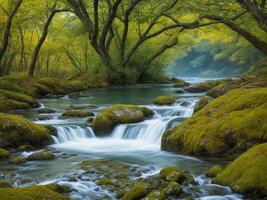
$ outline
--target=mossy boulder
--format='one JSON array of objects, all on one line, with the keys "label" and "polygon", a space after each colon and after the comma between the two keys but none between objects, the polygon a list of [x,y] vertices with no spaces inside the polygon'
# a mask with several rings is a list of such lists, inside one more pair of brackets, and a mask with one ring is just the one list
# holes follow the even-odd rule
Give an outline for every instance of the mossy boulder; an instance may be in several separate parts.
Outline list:
[{"label": "mossy boulder", "polygon": [[51,151],[45,150],[41,150],[43,151],[40,151],[30,154],[26,159],[30,161],[39,160],[52,160],[56,157],[55,156]]},{"label": "mossy boulder", "polygon": [[136,184],[127,192],[125,194],[122,199],[125,200],[137,200],[142,198],[148,195],[151,191],[151,187],[148,183],[144,182],[140,181],[142,182],[140,182]]},{"label": "mossy boulder", "polygon": [[17,149],[17,151],[23,151],[32,150],[33,148],[33,146],[29,145],[20,145]]},{"label": "mossy boulder", "polygon": [[215,98],[216,98],[223,95],[232,90],[237,89],[241,87],[241,80],[237,79],[238,80],[233,80],[229,79],[231,80],[220,81],[222,82],[215,87],[210,89],[207,93],[207,95],[212,97]]},{"label": "mossy boulder", "polygon": [[10,153],[10,152],[4,149],[0,148],[0,159],[5,159],[9,158],[11,154]]},{"label": "mossy boulder", "polygon": [[171,166],[168,167],[166,167],[162,169],[161,170],[159,174],[159,177],[166,180],[172,181],[174,180],[170,177],[177,174],[179,176],[181,176],[183,172],[179,167]]},{"label": "mossy boulder", "polygon": [[152,116],[154,112],[145,107],[142,107],[134,105],[123,105],[117,104],[119,105],[113,105],[97,115],[94,119],[92,123],[92,127],[96,134],[100,135],[104,135],[110,132],[117,124],[134,123],[142,121],[147,117]]},{"label": "mossy boulder", "polygon": [[185,81],[181,79],[175,78],[177,79],[173,79],[174,85],[175,83],[174,87],[184,87],[189,85],[190,84]]},{"label": "mossy boulder", "polygon": [[45,186],[26,186],[28,187],[14,188],[0,188],[1,200],[30,200],[55,200],[70,200],[70,198],[61,194],[50,189]]},{"label": "mossy boulder", "polygon": [[213,100],[213,98],[209,96],[203,96],[205,97],[201,97],[199,101],[195,107],[194,109],[194,113],[195,113],[200,110],[204,107],[211,101]]},{"label": "mossy boulder", "polygon": [[189,86],[183,89],[187,92],[194,93],[206,92],[211,89],[215,87],[219,84],[219,81],[204,81],[206,82],[199,83]]},{"label": "mossy boulder", "polygon": [[214,180],[215,183],[223,185],[227,185],[231,187],[234,191],[242,193],[252,193],[261,195],[266,197],[267,195],[267,143],[257,145],[252,148],[243,154],[235,160],[220,173]]},{"label": "mossy boulder", "polygon": [[171,96],[160,96],[156,98],[153,100],[154,105],[155,104],[160,105],[170,105],[174,103],[175,102],[175,98]]},{"label": "mossy boulder", "polygon": [[88,111],[82,110],[69,110],[65,111],[62,115],[62,116],[75,117],[83,117],[94,116],[94,113]]},{"label": "mossy boulder", "polygon": [[215,177],[223,171],[223,170],[222,166],[218,165],[215,165],[213,166],[208,170],[207,175],[209,177]]},{"label": "mossy boulder", "polygon": [[213,155],[232,154],[242,152],[254,145],[260,143],[267,141],[267,101],[267,88],[260,88],[256,89],[242,89],[234,90],[212,101],[202,109],[194,114],[193,116],[176,127],[165,132],[162,138],[162,149],[167,151],[178,152],[201,155]]},{"label": "mossy boulder", "polygon": [[0,113],[0,146],[3,147],[17,147],[21,145],[28,144],[36,147],[46,145],[51,143],[52,141],[49,130],[43,126],[30,121],[21,116],[8,114]]},{"label": "mossy boulder", "polygon": [[56,183],[52,183],[44,186],[46,187],[51,190],[52,190],[61,194],[66,194],[72,192],[72,190],[69,186],[65,185],[61,185]]},{"label": "mossy boulder", "polygon": [[21,164],[26,162],[26,159],[20,156],[14,156],[16,157],[12,157],[9,161],[9,163],[14,164]]},{"label": "mossy boulder", "polygon": [[41,108],[36,111],[39,113],[43,113],[47,114],[54,113],[57,111],[49,108]]},{"label": "mossy boulder", "polygon": [[11,92],[6,90],[0,89],[0,112],[6,112],[12,110],[24,109],[31,108],[35,108],[39,106],[39,105],[36,100],[32,97],[27,95],[16,92]]}]

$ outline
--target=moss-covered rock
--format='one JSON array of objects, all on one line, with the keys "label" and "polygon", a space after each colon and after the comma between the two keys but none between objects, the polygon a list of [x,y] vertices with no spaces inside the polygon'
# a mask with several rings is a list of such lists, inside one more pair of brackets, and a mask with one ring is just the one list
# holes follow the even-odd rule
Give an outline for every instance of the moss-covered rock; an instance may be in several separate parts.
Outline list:
[{"label": "moss-covered rock", "polygon": [[51,143],[52,139],[49,130],[44,127],[44,126],[36,124],[22,117],[21,116],[8,114],[0,113],[0,146],[3,147],[17,147],[21,145],[28,144],[34,146],[41,146],[46,145]]},{"label": "moss-covered rock", "polygon": [[267,88],[259,88],[257,89],[240,89],[232,91],[212,101],[202,109],[196,113],[189,119],[185,121],[178,126],[165,132],[162,139],[162,149],[167,151],[180,152],[202,155],[205,154],[213,155],[220,154],[230,154],[244,151],[257,143],[261,143],[267,140],[267,101]]},{"label": "moss-covered rock", "polygon": [[125,200],[137,200],[142,198],[148,195],[151,191],[151,187],[148,183],[142,182],[140,182],[136,184],[135,183],[134,187],[133,187],[127,192],[125,194],[122,199]]},{"label": "moss-covered rock", "polygon": [[4,180],[0,180],[0,188],[11,188],[13,184],[13,182],[12,181]]},{"label": "moss-covered rock", "polygon": [[156,98],[153,100],[154,105],[155,104],[160,105],[170,105],[174,103],[175,102],[175,98],[171,96],[160,96]]},{"label": "moss-covered rock", "polygon": [[117,124],[134,123],[142,121],[147,117],[152,116],[154,112],[145,107],[142,107],[134,105],[113,105],[97,115],[94,119],[92,123],[92,127],[95,132],[99,135],[104,135],[110,132],[114,127]]},{"label": "moss-covered rock", "polygon": [[70,198],[54,191],[50,189],[45,186],[26,186],[28,187],[14,188],[0,188],[1,200],[30,200],[70,200]]},{"label": "moss-covered rock", "polygon": [[211,89],[217,86],[220,82],[218,81],[204,81],[206,82],[199,83],[189,86],[183,89],[187,92],[194,93],[206,92]]},{"label": "moss-covered rock", "polygon": [[14,164],[21,164],[26,162],[26,159],[20,156],[14,156],[16,157],[12,157],[9,161],[9,163]]},{"label": "moss-covered rock", "polygon": [[6,159],[10,157],[10,152],[4,149],[0,148],[0,159]]},{"label": "moss-covered rock", "polygon": [[175,84],[174,87],[184,87],[189,85],[190,84],[185,81],[181,79],[176,78],[172,80]]},{"label": "moss-covered rock", "polygon": [[39,106],[39,105],[35,99],[30,96],[28,96],[24,94],[12,92],[6,90],[0,89],[0,112],[6,112],[12,110],[24,109],[31,108],[35,108]]},{"label": "moss-covered rock", "polygon": [[182,192],[182,186],[176,182],[172,181],[171,181],[166,188],[163,189],[163,193],[167,194],[165,195],[168,196],[179,196]]},{"label": "moss-covered rock", "polygon": [[213,100],[213,98],[209,96],[203,96],[205,97],[201,97],[198,103],[195,107],[194,109],[194,113],[195,113],[200,110],[205,106],[211,101]]},{"label": "moss-covered rock", "polygon": [[83,117],[94,116],[94,113],[88,111],[82,110],[69,110],[65,111],[62,115],[62,116],[75,117]]},{"label": "moss-covered rock", "polygon": [[222,166],[218,165],[215,165],[213,166],[208,170],[207,175],[209,177],[215,177],[223,171],[223,170]]},{"label": "moss-covered rock", "polygon": [[252,148],[243,154],[235,160],[220,173],[214,180],[215,183],[230,186],[234,191],[242,193],[255,193],[260,195],[267,196],[267,178],[266,180],[267,174],[267,143],[257,145]]},{"label": "moss-covered rock", "polygon": [[72,190],[69,186],[65,185],[61,185],[56,183],[52,183],[44,186],[49,189],[59,193],[62,194],[66,194],[72,192]]},{"label": "moss-covered rock", "polygon": [[46,113],[47,114],[54,113],[57,111],[49,108],[41,108],[36,111],[39,113]]},{"label": "moss-covered rock", "polygon": [[43,151],[40,151],[30,154],[26,159],[30,161],[39,160],[52,160],[56,157],[55,156],[51,151],[45,150],[41,150]]},{"label": "moss-covered rock", "polygon": [[176,175],[181,176],[183,172],[179,167],[171,166],[167,167],[166,167],[162,169],[161,170],[159,176],[160,178],[168,180],[169,178],[169,181],[173,181],[174,180],[170,177],[173,175],[178,174]]},{"label": "moss-covered rock", "polygon": [[32,150],[33,148],[33,146],[29,145],[20,145],[17,149],[17,151],[23,151]]},{"label": "moss-covered rock", "polygon": [[221,83],[215,87],[210,89],[207,93],[207,95],[212,97],[215,98],[216,98],[223,95],[232,90],[237,89],[241,87],[241,80],[237,79],[239,80],[230,80],[232,79],[229,80],[221,81]]}]

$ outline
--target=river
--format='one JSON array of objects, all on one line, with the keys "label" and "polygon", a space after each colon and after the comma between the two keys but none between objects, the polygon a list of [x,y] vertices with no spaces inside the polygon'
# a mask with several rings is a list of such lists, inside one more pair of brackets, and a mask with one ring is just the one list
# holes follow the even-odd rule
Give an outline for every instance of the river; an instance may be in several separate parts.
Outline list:
[{"label": "river", "polygon": [[[53,136],[54,144],[48,147],[53,149],[58,158],[51,161],[40,161],[28,162],[19,166],[15,165],[2,164],[1,171],[13,171],[26,178],[32,179],[39,184],[45,184],[53,182],[64,183],[70,185],[77,190],[70,194],[74,200],[92,200],[104,193],[114,198],[108,191],[100,188],[93,182],[89,180],[74,182],[67,181],[66,176],[79,171],[78,163],[83,160],[102,159],[107,159],[111,160],[139,166],[149,169],[144,176],[148,176],[156,173],[165,166],[176,165],[192,173],[198,182],[201,193],[201,196],[196,199],[229,200],[243,199],[241,195],[235,194],[227,187],[211,184],[210,180],[204,174],[210,166],[216,163],[215,161],[205,161],[198,158],[182,155],[178,155],[166,152],[160,150],[161,137],[166,129],[177,125],[193,114],[193,109],[199,98],[204,93],[194,94],[187,93],[179,94],[174,92],[178,89],[169,84],[162,85],[142,85],[123,87],[119,87],[100,89],[92,89],[81,93],[54,98],[49,98],[38,100],[42,106],[57,110],[57,112],[52,114],[38,114],[34,109],[19,113],[31,119],[37,123],[47,125],[52,125],[58,130],[58,137]],[[95,107],[89,110],[97,113],[113,104],[135,104],[145,106],[153,110],[155,113],[153,117],[142,122],[134,124],[126,124],[117,126],[108,137],[102,138],[96,137],[93,131],[88,125],[85,118],[78,118],[62,117],[61,114],[71,105],[79,106],[84,105],[94,105]],[[158,106],[151,103],[154,98],[161,95],[171,95],[176,97],[176,103],[171,106]],[[41,115],[48,117],[48,120],[40,121],[36,119]],[[188,81],[199,82],[204,80],[193,78]],[[22,155],[26,156],[33,152],[23,152]],[[18,186],[22,185],[33,184],[31,183],[18,183]],[[70,155],[67,157],[61,156],[63,155]]]}]

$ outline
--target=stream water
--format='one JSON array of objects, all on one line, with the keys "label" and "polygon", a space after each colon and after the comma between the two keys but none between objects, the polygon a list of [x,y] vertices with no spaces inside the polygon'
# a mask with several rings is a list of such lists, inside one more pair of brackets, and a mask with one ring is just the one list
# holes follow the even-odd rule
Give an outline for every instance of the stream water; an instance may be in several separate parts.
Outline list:
[{"label": "stream water", "polygon": [[[213,184],[210,181],[204,174],[210,166],[215,163],[211,161],[204,161],[200,159],[188,156],[180,155],[164,152],[160,150],[161,137],[166,129],[177,125],[192,115],[193,109],[199,98],[202,94],[191,94],[187,93],[179,94],[174,93],[176,89],[171,85],[137,85],[139,86],[120,87],[104,89],[92,89],[82,93],[56,98],[41,99],[39,102],[44,106],[58,111],[52,114],[38,114],[35,109],[26,111],[19,113],[41,124],[52,125],[58,130],[58,137],[53,137],[54,143],[48,147],[53,149],[58,158],[51,161],[38,161],[30,162],[17,166],[13,166],[2,164],[0,170],[3,171],[14,171],[24,177],[35,180],[39,184],[44,184],[52,182],[57,182],[71,185],[76,191],[71,193],[72,198],[76,200],[86,200],[95,199],[99,194],[104,193],[108,194],[108,191],[100,189],[90,180],[74,182],[67,182],[65,176],[80,171],[77,164],[83,160],[102,159],[107,159],[126,163],[131,165],[135,165],[149,169],[144,176],[158,172],[162,167],[172,165],[177,165],[186,170],[190,171],[198,181],[201,192],[201,197],[197,199],[228,200],[242,199],[242,196],[232,193],[229,188]],[[155,113],[153,117],[142,122],[134,124],[126,124],[117,126],[110,134],[110,136],[103,138],[96,137],[93,131],[86,122],[86,118],[79,118],[61,117],[62,112],[71,105],[79,106],[84,105],[94,105],[95,107],[89,110],[96,113],[113,104],[119,104],[135,104],[145,106],[153,110]],[[171,106],[156,106],[151,103],[153,99],[160,95],[171,95],[176,96],[176,103]],[[43,121],[36,120],[41,115],[47,116],[50,119]],[[26,156],[32,152],[23,152],[22,155]],[[65,157],[61,155],[69,155],[71,156]],[[31,183],[23,183],[27,185]]]}]

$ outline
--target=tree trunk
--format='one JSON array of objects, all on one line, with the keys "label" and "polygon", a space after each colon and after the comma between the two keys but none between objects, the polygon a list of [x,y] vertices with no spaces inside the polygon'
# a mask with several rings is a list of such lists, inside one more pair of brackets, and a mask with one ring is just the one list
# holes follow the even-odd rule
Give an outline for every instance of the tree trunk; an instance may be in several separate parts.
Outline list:
[{"label": "tree trunk", "polygon": [[12,11],[8,17],[6,25],[5,25],[3,37],[2,46],[0,48],[0,64],[1,62],[1,61],[4,55],[9,43],[10,32],[11,30],[12,21],[21,4],[23,0],[17,0],[13,11]]}]

